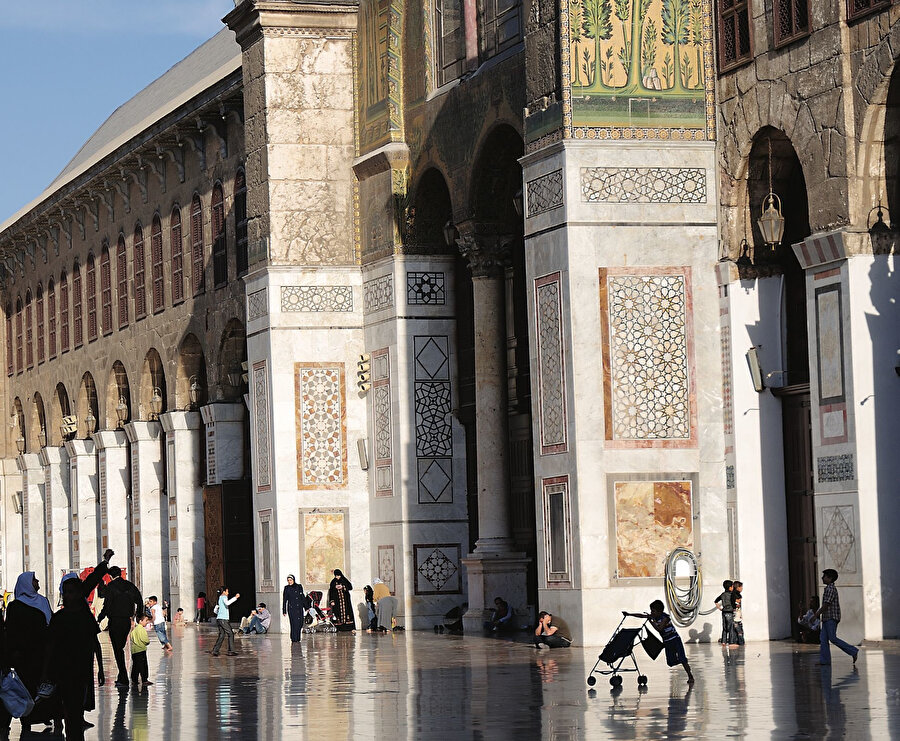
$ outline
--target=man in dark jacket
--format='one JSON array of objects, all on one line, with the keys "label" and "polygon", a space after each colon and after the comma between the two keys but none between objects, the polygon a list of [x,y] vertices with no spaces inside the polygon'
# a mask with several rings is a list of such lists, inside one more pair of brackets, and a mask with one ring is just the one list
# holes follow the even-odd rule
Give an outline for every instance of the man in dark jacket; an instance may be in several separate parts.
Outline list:
[{"label": "man in dark jacket", "polygon": [[102,620],[105,615],[108,619],[108,631],[118,669],[117,686],[128,687],[128,676],[124,651],[128,636],[136,616],[141,615],[144,608],[141,594],[135,585],[121,577],[121,568],[114,566],[107,571],[112,579],[102,590],[102,596],[104,600],[103,610],[98,619]]}]

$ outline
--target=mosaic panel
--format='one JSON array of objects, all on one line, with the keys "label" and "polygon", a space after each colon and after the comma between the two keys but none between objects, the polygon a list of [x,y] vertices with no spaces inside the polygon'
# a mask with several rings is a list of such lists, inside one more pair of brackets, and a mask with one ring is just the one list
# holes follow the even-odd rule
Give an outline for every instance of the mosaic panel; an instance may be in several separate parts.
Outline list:
[{"label": "mosaic panel", "polygon": [[817,458],[817,479],[819,483],[829,483],[847,481],[852,481],[856,478],[855,469],[854,454],[843,454],[839,455],[822,456]]},{"label": "mosaic panel", "polygon": [[817,365],[819,385],[819,405],[831,404],[845,401],[843,362],[843,329],[841,288],[839,284],[833,284],[826,287],[815,289],[816,319]]},{"label": "mosaic panel", "polygon": [[726,465],[726,488],[729,490],[734,490],[736,487],[736,480],[735,467],[732,465]]},{"label": "mosaic panel", "polygon": [[695,417],[690,369],[691,350],[689,268],[679,269],[621,273],[601,269],[601,312],[602,316],[606,439],[624,446],[683,447],[694,443]]},{"label": "mosaic panel", "polygon": [[346,419],[344,365],[340,363],[295,363],[295,384],[298,472],[298,489],[338,489],[347,487]]},{"label": "mosaic panel", "polygon": [[527,214],[529,218],[561,206],[563,202],[563,174],[561,168],[536,178],[526,183]]},{"label": "mosaic panel", "polygon": [[461,594],[460,546],[456,544],[430,544],[428,545],[414,545],[415,591],[416,595],[451,594]]},{"label": "mosaic panel", "polygon": [[392,495],[392,406],[390,376],[389,350],[385,349],[372,353],[373,385],[372,393],[373,407],[375,473],[375,492],[378,497]]},{"label": "mosaic panel", "polygon": [[721,328],[721,356],[723,375],[722,385],[723,401],[723,417],[724,433],[731,436],[734,432],[734,423],[732,389],[732,362],[731,355],[732,351],[731,332],[730,326],[726,320]]},{"label": "mosaic panel", "polygon": [[256,449],[256,478],[258,491],[267,491],[271,486],[270,453],[269,418],[268,381],[267,377],[266,360],[253,364],[253,377]]},{"label": "mosaic panel", "polygon": [[622,168],[590,167],[581,169],[582,201],[590,203],[707,203],[706,170],[698,168]]},{"label": "mosaic panel", "polygon": [[281,311],[286,312],[353,312],[352,290],[351,286],[281,286]]},{"label": "mosaic panel", "polygon": [[407,304],[412,305],[444,305],[446,300],[445,277],[444,272],[407,272]]},{"label": "mosaic panel", "polygon": [[382,276],[365,281],[363,285],[363,298],[364,312],[369,313],[377,311],[393,306],[394,302],[393,295],[393,274],[387,274]]},{"label": "mosaic panel", "polygon": [[252,321],[268,315],[268,307],[267,288],[262,289],[248,294],[247,303],[247,311],[248,321]]},{"label": "mosaic panel", "polygon": [[396,594],[395,587],[395,549],[393,545],[379,545],[377,549],[378,557],[378,573],[379,577],[386,585],[392,594]]},{"label": "mosaic panel", "polygon": [[562,318],[560,292],[560,274],[556,273],[535,281],[535,296],[538,344],[538,366],[539,374],[541,455],[567,451],[567,419],[565,401],[565,384],[562,336]]},{"label": "mosaic panel", "polygon": [[445,503],[452,503],[453,499],[452,484],[452,458],[426,458],[417,458],[418,503],[422,504]]},{"label": "mosaic panel", "polygon": [[822,539],[826,552],[836,570],[843,573],[857,571],[854,508],[851,504],[822,508],[822,522],[824,529],[824,535]]},{"label": "mosaic panel", "polygon": [[326,585],[331,581],[333,569],[345,571],[346,533],[344,512],[326,512],[312,510],[301,512],[304,554],[304,578],[303,583],[308,589],[310,585]]}]

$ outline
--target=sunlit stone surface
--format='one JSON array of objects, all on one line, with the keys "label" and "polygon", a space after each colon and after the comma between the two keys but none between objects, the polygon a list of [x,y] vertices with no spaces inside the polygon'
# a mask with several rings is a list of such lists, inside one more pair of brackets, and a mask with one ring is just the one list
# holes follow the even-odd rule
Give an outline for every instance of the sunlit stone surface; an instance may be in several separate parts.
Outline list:
[{"label": "sunlit stone surface", "polygon": [[[216,635],[212,628],[189,626],[173,630],[175,653],[164,657],[157,642],[151,645],[149,657],[153,686],[140,692],[105,686],[98,691],[98,710],[86,716],[97,726],[87,732],[86,739],[330,739],[577,739],[744,738],[753,739],[896,738],[900,720],[900,642],[866,644],[856,671],[838,650],[832,670],[816,667],[817,647],[780,642],[751,644],[731,654],[712,644],[686,646],[698,682],[689,692],[682,669],[668,670],[662,657],[654,663],[639,648],[638,663],[650,678],[646,693],[638,693],[635,674],[627,674],[621,691],[614,695],[604,676],[591,691],[584,681],[600,649],[575,648],[539,652],[524,643],[416,632],[391,635],[310,635],[294,646],[282,634],[237,639],[238,657],[207,655]],[[103,643],[107,676],[114,678],[114,662],[107,642]],[[19,724],[14,720],[12,738],[19,738]]]}]

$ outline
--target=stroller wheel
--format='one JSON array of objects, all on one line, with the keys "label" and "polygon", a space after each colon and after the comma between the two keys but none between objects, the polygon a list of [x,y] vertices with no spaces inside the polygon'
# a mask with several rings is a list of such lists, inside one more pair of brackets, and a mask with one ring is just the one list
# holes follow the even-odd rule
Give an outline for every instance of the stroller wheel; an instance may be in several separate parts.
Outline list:
[{"label": "stroller wheel", "polygon": [[610,678],[610,685],[615,688],[617,688],[621,686],[623,682],[623,678],[617,675]]},{"label": "stroller wheel", "polygon": [[587,678],[587,684],[592,687],[596,684],[596,679],[597,678],[592,675]]},{"label": "stroller wheel", "polygon": [[641,686],[646,686],[648,682],[648,679],[646,675],[639,675],[638,678],[638,685]]}]

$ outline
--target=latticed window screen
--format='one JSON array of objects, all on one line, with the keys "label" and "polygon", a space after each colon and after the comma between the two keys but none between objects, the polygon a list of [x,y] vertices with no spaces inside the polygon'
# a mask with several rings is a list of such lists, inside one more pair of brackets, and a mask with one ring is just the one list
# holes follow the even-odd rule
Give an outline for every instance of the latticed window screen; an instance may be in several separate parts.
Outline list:
[{"label": "latticed window screen", "polygon": [[56,305],[56,291],[52,278],[48,284],[47,295],[47,313],[48,335],[48,356],[51,360],[55,358],[57,353],[57,328]]},{"label": "latticed window screen", "polygon": [[192,289],[195,296],[205,291],[205,270],[203,249],[202,222],[203,218],[202,205],[199,196],[194,196],[191,206],[191,237]]},{"label": "latticed window screen", "polygon": [[809,7],[808,0],[775,0],[774,6],[775,24],[775,43],[776,47],[785,45],[797,39],[807,36],[810,28]]},{"label": "latticed window screen", "polygon": [[18,373],[22,373],[24,369],[23,356],[23,307],[21,298],[18,298],[16,305],[16,366]]},{"label": "latticed window screen", "polygon": [[435,4],[435,32],[437,52],[437,79],[439,86],[461,77],[463,70],[463,65],[465,58],[465,42],[463,4],[461,0],[438,0]]},{"label": "latticed window screen", "polygon": [[94,254],[89,254],[86,265],[86,291],[88,338],[89,342],[96,340],[98,335],[97,312],[96,270]]},{"label": "latticed window screen", "polygon": [[26,362],[28,369],[32,368],[34,364],[33,341],[33,316],[32,295],[30,290],[26,292],[25,307],[25,330],[26,352]]},{"label": "latticed window screen", "polygon": [[108,245],[104,244],[101,256],[101,265],[100,269],[101,277],[101,330],[104,335],[110,334],[113,328],[112,311],[111,263],[110,255]]},{"label": "latticed window screen", "polygon": [[134,271],[133,275],[134,287],[135,319],[138,320],[146,316],[146,280],[145,271],[146,267],[142,227],[138,225],[135,230],[134,235],[133,253]]},{"label": "latticed window screen", "polygon": [[717,6],[718,18],[718,53],[719,71],[724,72],[752,59],[752,48],[749,9],[749,0],[718,0]]},{"label": "latticed window screen", "polygon": [[184,300],[184,277],[183,244],[182,225],[180,209],[176,207],[173,211],[170,218],[170,238],[172,281],[172,302],[174,306]]},{"label": "latticed window screen", "polygon": [[245,174],[241,169],[235,177],[234,194],[235,232],[236,250],[236,268],[238,276],[245,274],[249,266],[247,208],[247,195]]},{"label": "latticed window screen", "polygon": [[45,345],[44,341],[45,333],[44,302],[44,293],[42,284],[38,284],[36,292],[36,329],[37,361],[39,365],[45,361]]},{"label": "latticed window screen", "polygon": [[13,343],[13,323],[12,306],[7,303],[5,312],[6,338],[6,349],[7,371],[7,376],[13,376],[15,369]]},{"label": "latticed window screen", "polygon": [[117,245],[116,263],[117,277],[118,326],[121,328],[127,326],[129,320],[128,315],[128,294],[127,271],[127,257],[126,246],[124,237],[120,235]]},{"label": "latticed window screen", "polygon": [[73,348],[77,349],[83,345],[83,300],[81,270],[79,263],[76,261],[73,268],[72,285],[72,311],[73,333]]},{"label": "latticed window screen", "polygon": [[156,215],[153,220],[151,231],[151,252],[152,274],[152,300],[153,312],[156,313],[163,310],[164,306],[164,284],[162,232],[160,218]]},{"label": "latticed window screen", "polygon": [[220,184],[216,184],[213,190],[211,207],[212,213],[213,255],[214,282],[215,288],[227,284],[227,249],[225,219],[224,194]]},{"label": "latticed window screen", "polygon": [[60,352],[65,354],[70,348],[70,307],[68,277],[64,271],[60,278]]},{"label": "latticed window screen", "polygon": [[487,58],[493,56],[518,43],[522,37],[521,30],[522,26],[521,17],[521,0],[484,0],[483,37],[483,55]]},{"label": "latticed window screen", "polygon": [[847,16],[848,20],[854,20],[876,11],[881,10],[890,6],[893,0],[847,0]]}]

